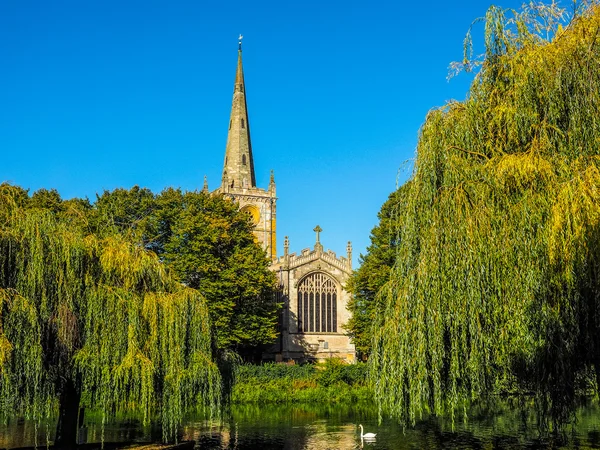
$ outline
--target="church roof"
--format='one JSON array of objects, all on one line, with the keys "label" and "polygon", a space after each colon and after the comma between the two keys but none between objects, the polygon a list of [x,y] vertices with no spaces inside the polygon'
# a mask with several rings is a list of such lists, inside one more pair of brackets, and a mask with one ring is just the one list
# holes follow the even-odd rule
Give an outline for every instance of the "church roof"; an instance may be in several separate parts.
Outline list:
[{"label": "church roof", "polygon": [[289,239],[287,235],[284,240],[284,255],[276,260],[273,267],[276,270],[280,268],[286,270],[290,270],[318,261],[322,261],[326,263],[330,266],[336,268],[349,275],[352,273],[352,247],[351,242],[348,242],[346,250],[347,252],[347,257],[342,256],[338,257],[335,252],[330,250],[324,251],[324,248],[320,241],[320,234],[323,230],[318,224],[313,231],[316,233],[316,241],[313,251],[309,248],[303,249],[299,256],[295,253],[289,253]]}]

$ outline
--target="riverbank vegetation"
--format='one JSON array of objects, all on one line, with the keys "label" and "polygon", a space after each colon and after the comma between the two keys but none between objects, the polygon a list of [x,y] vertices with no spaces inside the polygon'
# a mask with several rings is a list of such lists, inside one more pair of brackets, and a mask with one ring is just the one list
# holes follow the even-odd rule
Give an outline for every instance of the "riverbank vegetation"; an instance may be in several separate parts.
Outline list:
[{"label": "riverbank vegetation", "polygon": [[[590,374],[593,385],[600,374],[600,118],[600,7],[589,1],[567,25],[562,20],[565,13],[554,5],[529,4],[520,14],[492,6],[484,19],[486,49],[483,62],[465,102],[453,102],[430,112],[420,132],[415,167],[400,210],[395,264],[378,300],[382,306],[375,322],[370,374],[380,408],[406,423],[413,423],[424,414],[464,413],[463,406],[512,386],[534,394],[540,413],[557,426],[571,419],[578,378]],[[472,69],[467,38],[462,68]]]},{"label": "riverbank vegetation", "polygon": [[372,403],[372,390],[367,386],[366,364],[362,363],[352,364],[346,364],[336,359],[332,359],[323,363],[317,364],[293,365],[270,363],[259,365],[243,364],[236,367],[235,378],[231,394],[231,404],[255,404],[259,405],[276,404],[341,404]]}]

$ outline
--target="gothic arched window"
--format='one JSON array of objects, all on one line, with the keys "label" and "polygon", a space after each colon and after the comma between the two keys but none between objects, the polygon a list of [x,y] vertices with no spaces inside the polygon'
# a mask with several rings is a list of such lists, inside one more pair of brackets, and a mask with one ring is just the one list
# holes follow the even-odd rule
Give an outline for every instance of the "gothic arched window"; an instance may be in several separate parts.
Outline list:
[{"label": "gothic arched window", "polygon": [[298,286],[298,332],[337,332],[337,288],[333,279],[327,275],[321,272],[316,272],[309,275],[300,282]]},{"label": "gothic arched window", "polygon": [[244,153],[242,156],[242,164],[245,165],[247,164],[246,156]]}]

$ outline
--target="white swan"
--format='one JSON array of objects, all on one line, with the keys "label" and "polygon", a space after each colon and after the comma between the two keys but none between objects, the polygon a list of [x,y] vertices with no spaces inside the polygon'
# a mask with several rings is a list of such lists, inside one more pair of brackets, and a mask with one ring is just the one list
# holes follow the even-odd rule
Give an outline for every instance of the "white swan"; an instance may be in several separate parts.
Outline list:
[{"label": "white swan", "polygon": [[363,434],[363,428],[362,424],[359,424],[359,426],[361,430],[361,439],[365,438],[369,439],[370,438],[374,438],[376,437],[376,433],[369,433]]}]

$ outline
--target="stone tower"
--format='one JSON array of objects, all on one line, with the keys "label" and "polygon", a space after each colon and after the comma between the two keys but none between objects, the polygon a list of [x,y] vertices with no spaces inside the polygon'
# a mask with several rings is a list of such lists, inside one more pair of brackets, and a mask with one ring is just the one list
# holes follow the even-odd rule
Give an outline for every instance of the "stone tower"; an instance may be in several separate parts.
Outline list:
[{"label": "stone tower", "polygon": [[232,104],[221,185],[215,192],[220,193],[231,198],[239,204],[241,210],[246,211],[250,216],[255,226],[254,235],[272,261],[276,259],[276,190],[273,172],[271,170],[270,184],[266,190],[257,187],[256,184],[249,123],[246,100],[246,93],[243,73],[241,36],[240,36],[238,52],[238,57]]}]

